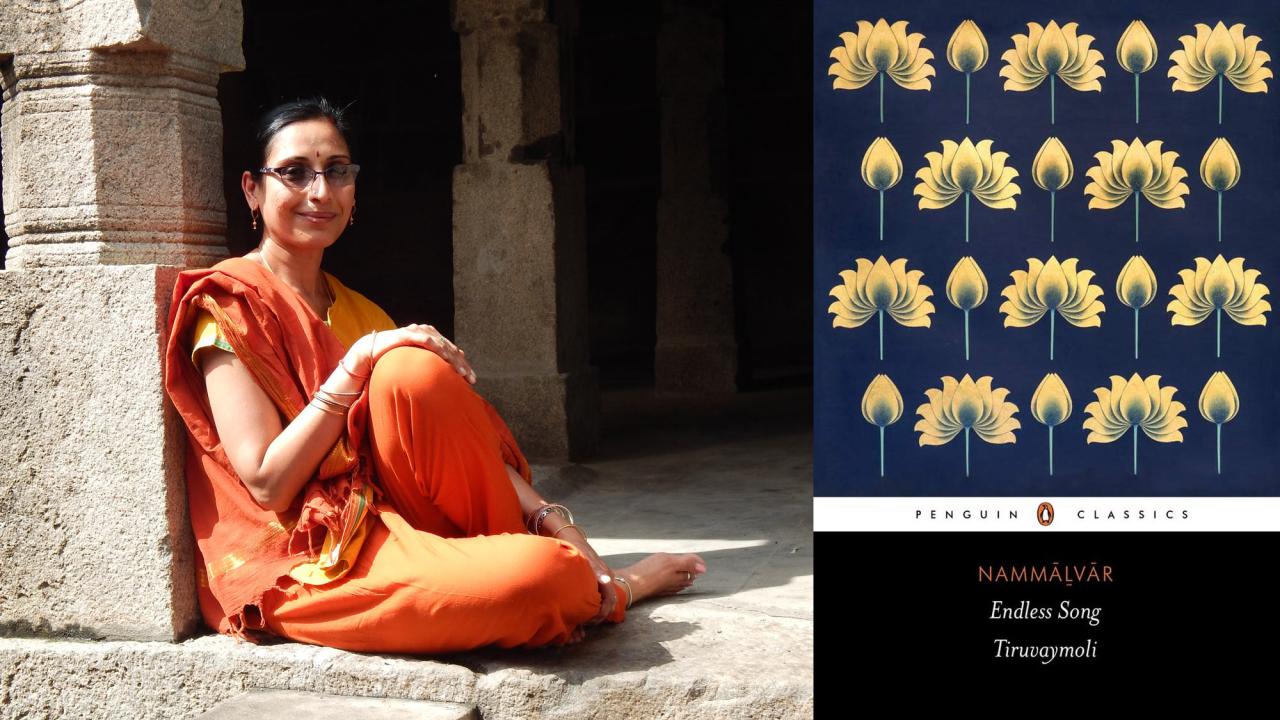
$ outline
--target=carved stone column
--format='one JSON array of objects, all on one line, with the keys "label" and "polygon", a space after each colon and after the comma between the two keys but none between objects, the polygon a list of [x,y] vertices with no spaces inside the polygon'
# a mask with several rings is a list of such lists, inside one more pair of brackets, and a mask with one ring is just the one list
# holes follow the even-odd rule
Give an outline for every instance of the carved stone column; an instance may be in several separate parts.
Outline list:
[{"label": "carved stone column", "polygon": [[3,197],[9,248],[0,283],[0,491],[0,634],[42,634],[149,640],[178,640],[198,626],[193,545],[186,510],[183,429],[162,391],[161,356],[166,339],[168,303],[178,267],[209,264],[226,255],[221,177],[221,120],[215,89],[220,72],[243,69],[240,0],[9,0],[0,4],[0,86],[5,94],[0,129],[3,146]]},{"label": "carved stone column", "polygon": [[590,454],[596,441],[599,397],[596,380],[588,364],[584,206],[581,168],[569,164],[565,118],[562,114],[561,51],[565,19],[560,27],[549,21],[546,0],[456,0],[453,25],[460,36],[462,67],[464,162],[455,169],[453,225],[456,336],[481,376],[480,389],[504,415],[527,454],[541,459],[560,460]]},{"label": "carved stone column", "polygon": [[658,36],[657,79],[661,105],[661,189],[658,203],[657,240],[655,388],[660,394],[721,395],[736,391],[737,349],[735,338],[731,266],[725,247],[729,237],[724,81],[724,43],[723,10],[718,2],[665,1]]}]

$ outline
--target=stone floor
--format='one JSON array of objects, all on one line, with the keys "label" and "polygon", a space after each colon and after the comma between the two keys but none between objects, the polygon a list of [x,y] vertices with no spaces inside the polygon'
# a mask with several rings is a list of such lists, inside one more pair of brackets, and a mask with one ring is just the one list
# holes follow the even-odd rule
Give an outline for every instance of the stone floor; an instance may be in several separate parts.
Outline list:
[{"label": "stone floor", "polygon": [[192,717],[245,690],[259,688],[474,704],[481,718],[787,718],[813,715],[812,444],[810,390],[800,388],[741,394],[725,403],[661,403],[642,390],[606,394],[600,453],[594,461],[560,472],[542,473],[544,494],[570,506],[602,555],[613,565],[624,564],[652,551],[699,552],[710,568],[690,593],[634,608],[625,624],[594,629],[580,645],[533,651],[484,651],[427,660],[359,654],[287,643],[268,646],[239,645],[225,637],[204,636],[179,644],[0,639],[0,717]]}]

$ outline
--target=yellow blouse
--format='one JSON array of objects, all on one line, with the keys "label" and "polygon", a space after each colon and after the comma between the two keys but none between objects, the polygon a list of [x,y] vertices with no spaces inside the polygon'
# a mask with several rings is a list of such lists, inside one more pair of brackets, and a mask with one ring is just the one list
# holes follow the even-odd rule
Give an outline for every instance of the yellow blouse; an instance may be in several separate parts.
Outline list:
[{"label": "yellow blouse", "polygon": [[[384,310],[361,294],[345,286],[333,275],[323,271],[334,298],[325,320],[344,347],[349,349],[356,340],[374,330],[383,331],[392,330],[397,327]],[[201,311],[196,320],[192,341],[192,360],[199,368],[200,364],[199,353],[212,347],[231,352],[232,348],[223,337],[212,315],[206,311]]]}]

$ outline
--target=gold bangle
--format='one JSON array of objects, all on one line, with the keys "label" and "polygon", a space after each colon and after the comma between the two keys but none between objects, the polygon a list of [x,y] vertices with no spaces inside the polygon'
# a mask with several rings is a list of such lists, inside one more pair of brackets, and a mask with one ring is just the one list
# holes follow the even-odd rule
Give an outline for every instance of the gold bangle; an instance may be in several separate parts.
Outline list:
[{"label": "gold bangle", "polygon": [[331,406],[345,410],[343,411],[350,409],[350,404],[346,404],[339,402],[325,391],[319,388],[314,395],[314,399]]},{"label": "gold bangle", "polygon": [[323,412],[341,417],[345,417],[345,413],[328,407],[322,404],[317,404],[314,400],[308,405]]},{"label": "gold bangle", "polygon": [[626,591],[627,595],[627,603],[624,609],[628,610],[631,608],[633,601],[633,593],[629,583],[626,579],[616,576],[612,579],[622,585]]},{"label": "gold bangle", "polygon": [[581,528],[581,527],[573,523],[566,523],[558,529],[553,532],[552,537],[558,538],[558,534],[562,531],[569,528],[574,528],[578,529],[579,533],[585,538],[587,537],[585,533]]},{"label": "gold bangle", "polygon": [[369,379],[371,375],[361,375],[354,372],[345,365],[345,356],[339,361],[339,367],[347,374],[351,377],[365,381]]}]

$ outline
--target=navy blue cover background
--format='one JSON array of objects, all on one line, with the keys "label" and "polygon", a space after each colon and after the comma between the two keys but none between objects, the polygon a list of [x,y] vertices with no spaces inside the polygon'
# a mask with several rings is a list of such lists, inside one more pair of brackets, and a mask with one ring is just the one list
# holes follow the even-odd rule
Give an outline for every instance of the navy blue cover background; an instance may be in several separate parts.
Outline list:
[{"label": "navy blue cover background", "polygon": [[[1261,36],[1260,48],[1280,60],[1280,10],[1270,3],[1189,2],[818,2],[814,18],[814,185],[815,496],[932,495],[1224,496],[1280,494],[1277,465],[1280,406],[1274,359],[1280,356],[1274,310],[1265,327],[1245,327],[1223,317],[1221,358],[1215,358],[1213,318],[1195,327],[1172,327],[1166,307],[1179,269],[1194,267],[1194,257],[1243,257],[1273,292],[1280,290],[1280,148],[1277,144],[1277,79],[1268,80],[1269,93],[1247,94],[1225,84],[1223,125],[1217,125],[1217,81],[1196,93],[1171,92],[1170,55],[1197,23],[1246,23],[1245,34]],[[885,317],[885,361],[878,361],[876,321],[852,330],[831,327],[829,291],[859,256],[874,260],[882,253],[890,261],[903,256],[934,292],[932,328],[905,328]],[[877,81],[857,91],[832,90],[829,53],[859,19],[875,20],[909,20],[908,32],[922,32],[936,72],[931,92],[904,90],[885,78],[885,124],[879,124]],[[1017,210],[994,210],[971,200],[971,243],[964,244],[962,200],[942,210],[918,211],[914,174],[944,139],[962,140],[991,138],[1018,173]],[[1029,328],[1002,328],[1001,291],[1030,256],[1043,259],[1079,257],[1079,269],[1093,269],[1106,307],[1101,328],[1076,328],[1058,318],[1055,362],[1048,361],[1048,317]],[[972,435],[971,478],[964,478],[963,435],[942,447],[919,447],[915,411],[942,376],[991,375],[1019,409],[1016,445],[988,445]],[[1113,210],[1087,210],[1086,171],[1114,139],[1131,140],[1136,136],[1179,153],[1177,165],[1188,171],[1186,209],[1162,210],[1142,199],[1140,244],[1134,244],[1132,200]],[[1134,372],[1160,375],[1186,407],[1184,442],[1161,444],[1140,436],[1138,477],[1131,475],[1132,441],[1085,445],[1084,408],[1113,373],[1127,377]],[[1075,21],[1103,55],[1102,92],[1077,92],[1057,82],[1056,125],[1050,125],[1048,81],[1032,92],[1004,92],[1000,57],[1030,20],[1043,24]],[[1040,146],[1050,134],[1062,140],[1073,160],[1075,176],[1057,198],[1056,243],[1048,242],[1049,195],[1033,183],[1029,166]],[[989,281],[988,299],[971,313],[971,362],[963,359],[963,316],[945,297],[945,278],[962,255],[973,255]],[[889,374],[904,396],[904,417],[885,431],[886,478],[878,477],[878,433],[860,414],[861,396],[875,373]],[[1115,277],[1133,254],[1143,254],[1158,278],[1157,298],[1141,312],[1141,360],[1132,359],[1133,312],[1115,298]],[[988,39],[989,63],[971,77],[971,125],[964,125],[964,77],[948,65],[944,52],[952,31],[964,19],[973,18]],[[876,240],[878,194],[860,179],[861,157],[876,136],[888,136],[903,160],[903,179],[885,194],[885,241]],[[1223,473],[1215,474],[1214,426],[1200,417],[1197,400],[1204,383],[1215,370],[1225,370],[1241,395],[1240,414],[1223,428]],[[1047,473],[1047,430],[1030,416],[1029,399],[1046,372],[1058,372],[1073,397],[1073,415],[1055,431],[1055,475]],[[1115,61],[1115,44],[1132,19],[1142,18],[1157,40],[1158,62],[1141,80],[1141,124],[1134,125],[1133,77]],[[1199,162],[1211,141],[1226,136],[1242,161],[1239,185],[1224,194],[1223,243],[1216,241],[1216,196],[1199,180]],[[1279,75],[1276,58],[1266,65]]]}]

